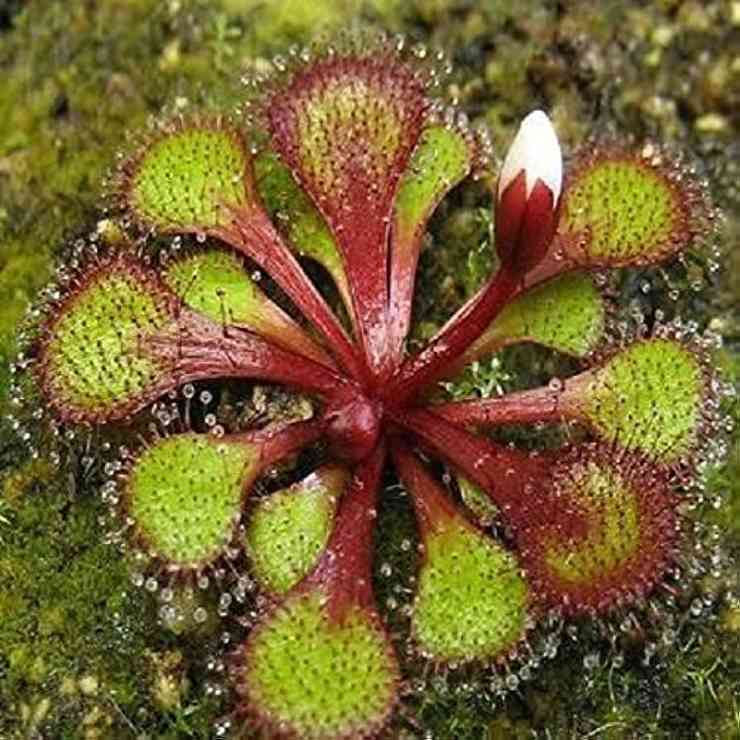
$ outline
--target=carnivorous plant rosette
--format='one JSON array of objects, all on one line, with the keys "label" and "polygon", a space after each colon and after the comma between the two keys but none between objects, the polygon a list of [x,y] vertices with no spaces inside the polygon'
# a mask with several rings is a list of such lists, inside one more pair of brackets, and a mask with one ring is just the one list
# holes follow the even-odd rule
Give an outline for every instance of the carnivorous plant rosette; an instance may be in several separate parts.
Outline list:
[{"label": "carnivorous plant rosette", "polygon": [[[531,654],[529,631],[552,616],[606,615],[660,593],[680,559],[687,535],[682,513],[707,439],[717,427],[716,386],[704,343],[674,323],[652,322],[618,338],[611,329],[617,309],[603,288],[605,271],[667,263],[699,249],[714,217],[698,177],[650,143],[635,149],[612,141],[588,144],[564,165],[554,127],[541,110],[526,115],[499,172],[493,178],[487,138],[431,95],[436,70],[389,42],[312,52],[279,69],[235,120],[209,113],[159,124],[121,164],[115,182],[121,229],[117,239],[85,245],[46,296],[41,318],[21,364],[30,371],[57,434],[82,427],[126,442],[104,488],[116,540],[132,553],[137,573],[168,602],[181,584],[216,585],[224,611],[234,599],[253,605],[251,630],[230,655],[228,679],[238,698],[234,715],[270,737],[354,738],[375,736],[389,722],[414,659],[439,667],[474,663],[502,671]],[[490,185],[498,265],[492,276],[417,353],[409,348],[417,270],[429,220],[444,197],[471,174]],[[413,658],[398,654],[372,590],[377,511],[392,470],[413,502],[421,551],[407,618]],[[446,399],[440,386],[477,361],[524,342],[567,356],[580,370],[547,385],[487,398]],[[295,394],[302,412],[249,414],[235,402],[257,383]],[[559,425],[570,438],[540,450],[505,442],[489,433],[518,425]],[[459,498],[472,489],[490,514],[483,521]],[[147,431],[146,415],[152,408],[160,423],[156,432]]]}]

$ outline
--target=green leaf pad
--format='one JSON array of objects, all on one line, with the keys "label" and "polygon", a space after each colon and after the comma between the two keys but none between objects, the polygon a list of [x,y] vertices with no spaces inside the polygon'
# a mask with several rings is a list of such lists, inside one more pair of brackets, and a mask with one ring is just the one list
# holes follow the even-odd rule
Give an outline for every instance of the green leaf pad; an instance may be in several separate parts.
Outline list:
[{"label": "green leaf pad", "polygon": [[626,455],[617,456],[612,449],[606,448],[597,455],[590,454],[588,446],[580,459],[566,462],[555,475],[550,491],[549,511],[541,523],[519,535],[521,552],[534,589],[549,603],[560,606],[572,614],[592,610],[602,611],[645,594],[659,581],[672,557],[675,537],[675,519],[666,482],[661,472]]},{"label": "green leaf pad", "polygon": [[406,172],[400,180],[395,202],[395,218],[396,238],[405,244],[424,224],[441,197],[466,176],[472,164],[472,148],[466,136],[452,128],[440,126],[431,126],[423,131],[413,152]]},{"label": "green leaf pad", "polygon": [[236,255],[223,250],[208,250],[170,262],[162,275],[164,281],[186,305],[219,324],[234,324],[258,328],[263,308],[268,300],[245,271],[244,265]]},{"label": "green leaf pad", "polygon": [[204,232],[211,228],[226,225],[232,220],[228,210],[244,204],[248,197],[245,183],[249,162],[244,143],[236,132],[216,125],[184,124],[159,136],[132,160],[123,166],[127,176],[124,196],[130,209],[139,220],[162,230]]},{"label": "green leaf pad", "polygon": [[327,58],[297,72],[287,89],[276,92],[269,101],[267,111],[276,147],[322,209],[326,206],[333,213],[349,207],[356,209],[360,204],[331,202],[337,198],[346,197],[358,183],[371,186],[372,201],[364,206],[372,211],[375,198],[387,196],[387,183],[397,180],[399,162],[405,162],[409,150],[417,140],[426,103],[423,87],[412,71],[396,58],[359,56]]},{"label": "green leaf pad", "polygon": [[251,515],[246,534],[247,547],[255,577],[266,590],[276,593],[285,593],[298,582],[314,567],[326,545],[331,531],[337,502],[343,491],[348,480],[348,471],[338,467],[327,467],[317,471],[290,487],[273,493],[258,502]]},{"label": "green leaf pad", "polygon": [[584,357],[594,350],[603,336],[605,325],[606,311],[603,297],[589,276],[584,274],[567,274],[547,282],[530,290],[506,306],[491,325],[466,353],[465,358],[468,363],[509,344],[525,341],[531,341],[577,357]]},{"label": "green leaf pad", "polygon": [[259,451],[258,446],[242,441],[228,441],[194,433],[186,433],[162,439],[144,451],[135,461],[126,480],[123,492],[127,515],[133,519],[137,536],[147,550],[171,566],[181,568],[197,568],[217,558],[231,541],[234,529],[240,517],[242,504],[248,485],[258,473]]},{"label": "green leaf pad", "polygon": [[694,235],[694,209],[700,207],[695,193],[687,188],[664,162],[665,156],[650,152],[648,156],[605,148],[592,151],[576,166],[563,195],[559,234],[580,235],[579,247],[584,250],[578,259],[584,265],[616,266],[653,263],[667,258],[684,248]]},{"label": "green leaf pad", "polygon": [[308,197],[296,183],[289,168],[282,164],[277,156],[271,152],[265,152],[255,159],[255,177],[258,190],[268,213],[287,235],[290,244],[295,247],[299,254],[313,259],[323,266],[333,278],[347,305],[351,306],[349,289],[340,251],[326,222]]},{"label": "green leaf pad", "polygon": [[247,711],[257,715],[268,734],[277,730],[308,740],[327,740],[370,737],[385,723],[395,703],[397,687],[397,666],[389,643],[382,629],[371,617],[371,612],[352,606],[338,619],[328,614],[323,593],[315,590],[307,593],[293,592],[247,639],[242,679],[248,703]]},{"label": "green leaf pad", "polygon": [[41,356],[41,386],[50,402],[64,419],[104,421],[119,416],[155,385],[167,368],[141,351],[140,343],[165,327],[174,315],[172,300],[136,262],[123,258],[117,258],[90,269],[79,286],[69,294],[46,327],[46,337]]},{"label": "green leaf pad", "polygon": [[700,430],[705,391],[705,381],[701,362],[692,350],[673,339],[656,338],[636,343],[615,355],[602,367],[590,374],[588,385],[579,384],[568,393],[570,402],[578,409],[578,413],[603,437],[628,449],[641,451],[653,458],[665,462],[671,462],[687,454],[695,444]]},{"label": "green leaf pad", "polygon": [[291,318],[261,291],[246,272],[244,263],[231,252],[215,249],[209,249],[169,263],[162,278],[177,296],[189,307],[219,324],[234,325],[246,328],[268,339],[273,343],[321,362],[327,362],[327,356]]},{"label": "green leaf pad", "polygon": [[547,544],[545,558],[548,566],[559,579],[571,584],[588,583],[623,565],[637,553],[641,537],[639,522],[639,507],[634,495],[614,471],[591,465],[579,471],[569,491],[575,494],[589,519],[589,531],[577,545],[571,542],[564,544],[555,536]]},{"label": "green leaf pad", "polygon": [[499,544],[482,533],[453,521],[443,529],[437,529],[425,537],[426,557],[419,574],[419,589],[414,605],[412,629],[421,651],[433,660],[448,661],[493,658],[504,655],[513,648],[525,632],[528,613],[528,587],[513,556]]}]

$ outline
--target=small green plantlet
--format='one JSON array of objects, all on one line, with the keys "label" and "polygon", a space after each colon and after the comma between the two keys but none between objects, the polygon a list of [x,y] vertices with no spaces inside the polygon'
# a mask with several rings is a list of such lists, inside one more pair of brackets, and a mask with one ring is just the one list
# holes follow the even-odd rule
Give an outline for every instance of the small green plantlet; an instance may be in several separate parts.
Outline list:
[{"label": "small green plantlet", "polygon": [[499,513],[498,509],[493,503],[482,488],[464,477],[458,477],[457,482],[461,500],[474,519],[480,526],[487,527],[491,526],[495,521]]},{"label": "small green plantlet", "polygon": [[[199,651],[197,625],[224,616],[230,626],[220,682],[231,702],[217,735],[334,740],[399,735],[403,710],[420,702],[413,678],[429,670],[451,675],[464,665],[466,683],[514,688],[552,654],[538,638],[566,618],[610,620],[661,598],[692,543],[703,464],[721,455],[720,385],[711,365],[712,340],[678,318],[626,317],[616,297],[622,268],[699,264],[715,215],[695,174],[653,143],[633,149],[605,142],[585,144],[565,173],[558,140],[548,116],[536,110],[525,118],[496,177],[488,136],[433,96],[437,67],[389,41],[360,39],[279,61],[273,79],[256,81],[234,120],[210,113],[160,124],[123,158],[115,179],[116,207],[110,214],[116,238],[78,246],[35,312],[17,365],[14,399],[22,408],[24,391],[43,438],[71,448],[73,439],[110,451],[102,493],[109,510],[109,536],[135,565],[134,582],[159,595],[162,622],[176,632],[190,631],[192,652]],[[411,341],[419,260],[436,207],[471,177],[492,190],[494,273],[418,352]],[[545,385],[482,399],[455,378],[477,360],[526,344],[563,372]],[[385,484],[409,497],[418,523],[418,543],[404,538],[401,549],[417,558],[413,578],[398,584],[381,609],[375,604],[375,551],[395,545],[379,523]],[[409,596],[400,618],[390,617],[398,593]],[[531,373],[506,369],[521,389]],[[691,585],[670,583],[672,604]],[[558,428],[545,443],[537,433],[547,424]],[[25,418],[13,423],[30,436]],[[458,387],[450,402],[442,390]]]}]

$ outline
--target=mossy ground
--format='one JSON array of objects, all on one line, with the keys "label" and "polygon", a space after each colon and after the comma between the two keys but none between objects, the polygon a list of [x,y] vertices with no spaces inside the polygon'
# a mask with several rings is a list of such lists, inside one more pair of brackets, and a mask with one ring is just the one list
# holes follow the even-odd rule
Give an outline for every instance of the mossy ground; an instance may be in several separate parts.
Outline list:
[{"label": "mossy ground", "polygon": [[[53,256],[65,240],[86,232],[100,217],[100,184],[127,132],[142,127],[150,114],[207,105],[233,105],[240,71],[264,67],[270,55],[359,18],[449,49],[456,67],[449,88],[473,119],[483,119],[492,127],[494,146],[500,155],[520,116],[538,105],[550,109],[567,151],[591,131],[613,127],[696,152],[726,215],[726,243],[734,243],[740,233],[737,159],[738,62],[730,42],[740,23],[740,10],[733,0],[661,0],[649,4],[616,0],[606,3],[529,1],[397,0],[262,3],[255,0],[101,0],[97,3],[54,1],[24,4],[0,1],[0,380],[0,407],[4,404],[15,330],[28,303],[49,276]],[[132,592],[120,557],[100,540],[99,507],[83,478],[72,494],[69,481],[41,463],[29,463],[5,423],[0,435],[0,736],[59,738],[206,738],[219,711],[198,690],[202,641],[176,637],[152,624],[155,608],[141,592]],[[418,721],[438,738],[636,738],[731,738],[740,736],[740,604],[714,608],[715,617],[678,636],[682,649],[659,653],[648,666],[629,654],[624,669],[581,669],[585,646],[568,646],[529,683],[499,707],[443,676],[429,681],[417,707]],[[485,195],[481,184],[459,189],[435,217],[433,246],[423,254],[420,284],[436,288],[419,296],[418,336],[430,334],[487,273],[491,263]],[[740,378],[740,321],[735,311],[740,290],[740,250],[724,258],[725,279],[713,302],[693,301],[699,324],[712,320],[726,338],[720,359],[730,381]],[[740,556],[740,448],[735,441],[727,466],[711,475],[713,489],[727,493],[728,505],[713,515],[730,552]],[[394,577],[378,576],[384,604],[392,594],[395,575],[411,572],[414,552],[398,544],[415,537],[411,516],[384,519],[387,535],[379,545],[378,563],[390,564]],[[504,364],[466,379],[475,387],[505,381],[508,373],[526,382],[549,377],[559,368],[550,355],[525,349],[506,353]],[[740,424],[740,407],[728,410]]]}]

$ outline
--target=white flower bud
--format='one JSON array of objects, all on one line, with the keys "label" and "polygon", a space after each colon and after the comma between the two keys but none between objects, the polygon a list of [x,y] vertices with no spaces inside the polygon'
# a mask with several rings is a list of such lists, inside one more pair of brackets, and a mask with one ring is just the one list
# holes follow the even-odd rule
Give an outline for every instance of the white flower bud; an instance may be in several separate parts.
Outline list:
[{"label": "white flower bud", "polygon": [[529,197],[538,179],[542,181],[552,192],[554,205],[556,204],[560,195],[562,184],[562,156],[558,139],[549,117],[542,110],[535,110],[524,118],[504,161],[499,179],[497,196],[501,198],[503,192],[519,173],[525,171],[526,196]]},{"label": "white flower bud", "polygon": [[562,186],[562,158],[559,143],[549,118],[541,111],[537,110],[525,117],[505,159],[498,183],[496,207],[496,246],[498,254],[504,263],[524,274],[543,259],[556,230],[558,218],[558,203]]}]

